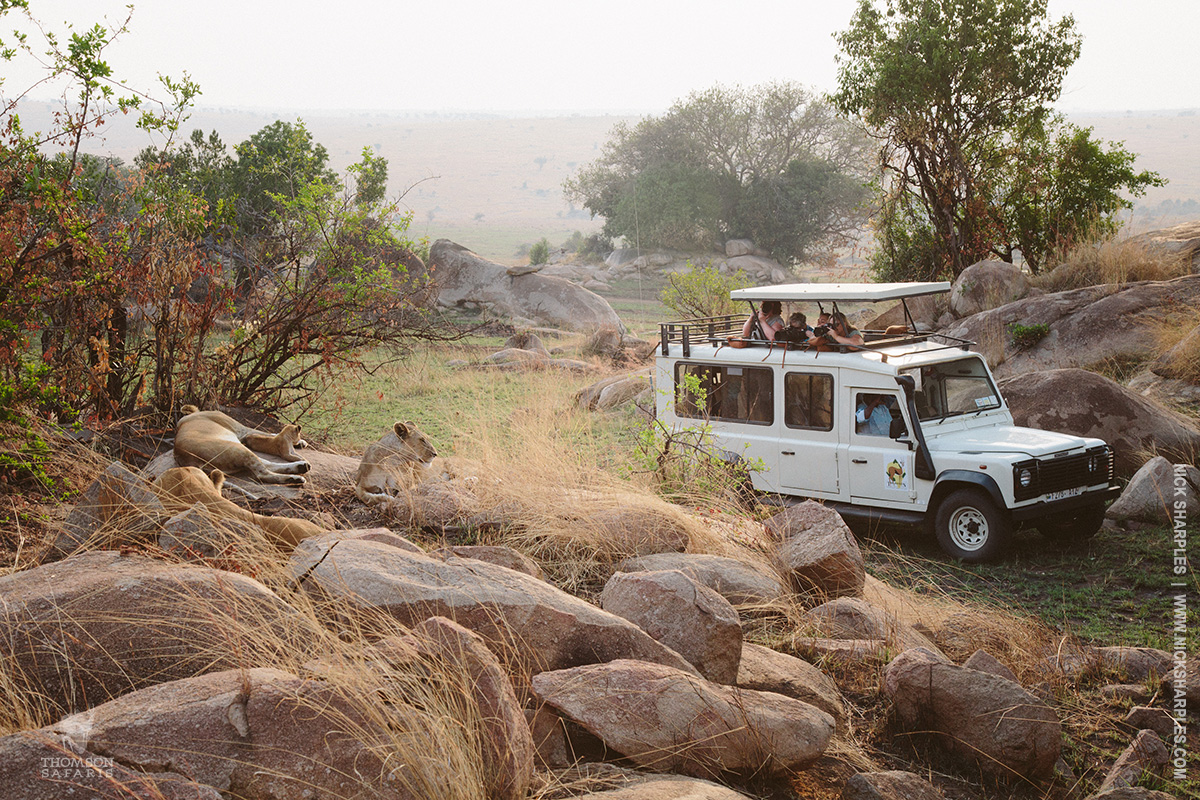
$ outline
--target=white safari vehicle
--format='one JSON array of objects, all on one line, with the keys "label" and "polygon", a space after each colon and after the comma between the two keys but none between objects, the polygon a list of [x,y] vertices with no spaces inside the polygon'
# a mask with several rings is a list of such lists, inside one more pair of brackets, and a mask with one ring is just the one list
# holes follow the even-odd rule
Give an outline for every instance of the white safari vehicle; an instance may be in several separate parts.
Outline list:
[{"label": "white safari vehicle", "polygon": [[656,367],[659,419],[669,427],[708,425],[714,447],[762,466],[751,475],[754,488],[762,492],[825,501],[850,521],[920,524],[932,529],[944,551],[962,560],[983,561],[1002,553],[1016,527],[1034,527],[1051,539],[1085,539],[1098,531],[1107,502],[1120,490],[1112,481],[1112,449],[1101,440],[1017,427],[983,357],[970,351],[970,342],[917,332],[906,304],[903,324],[881,331],[863,331],[865,345],[795,344],[742,338],[742,324],[761,302],[775,299],[807,314],[812,325],[817,311],[836,311],[839,304],[901,300],[949,291],[950,283],[781,285],[733,291],[732,298],[749,301],[749,314],[663,323]]}]

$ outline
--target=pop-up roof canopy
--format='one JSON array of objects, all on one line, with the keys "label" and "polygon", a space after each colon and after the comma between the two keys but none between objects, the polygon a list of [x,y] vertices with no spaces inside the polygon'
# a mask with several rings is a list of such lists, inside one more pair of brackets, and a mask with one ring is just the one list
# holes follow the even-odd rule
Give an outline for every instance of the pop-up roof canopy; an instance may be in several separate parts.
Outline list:
[{"label": "pop-up roof canopy", "polygon": [[902,299],[932,294],[949,292],[952,284],[944,282],[856,283],[821,283],[787,284],[747,288],[732,291],[730,297],[735,300],[762,301],[767,300],[811,302],[831,301],[836,302],[873,302]]}]

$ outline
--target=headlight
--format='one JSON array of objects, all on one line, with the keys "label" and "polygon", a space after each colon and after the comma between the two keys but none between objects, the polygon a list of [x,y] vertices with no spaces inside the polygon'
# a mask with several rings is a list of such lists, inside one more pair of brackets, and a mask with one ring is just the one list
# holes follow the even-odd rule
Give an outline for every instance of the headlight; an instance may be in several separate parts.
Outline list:
[{"label": "headlight", "polygon": [[1022,468],[1018,471],[1017,478],[1018,483],[1021,488],[1028,488],[1032,485],[1034,476],[1031,468]]}]

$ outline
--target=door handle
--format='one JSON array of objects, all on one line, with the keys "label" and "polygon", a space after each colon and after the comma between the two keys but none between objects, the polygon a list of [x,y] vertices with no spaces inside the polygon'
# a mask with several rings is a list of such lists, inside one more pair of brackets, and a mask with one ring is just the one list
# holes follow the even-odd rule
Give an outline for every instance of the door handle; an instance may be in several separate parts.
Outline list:
[{"label": "door handle", "polygon": [[781,451],[782,456],[783,455],[795,455],[795,451]]},{"label": "door handle", "polygon": [[867,459],[854,458],[856,459],[852,459],[852,463],[859,464],[864,464],[869,463]]}]

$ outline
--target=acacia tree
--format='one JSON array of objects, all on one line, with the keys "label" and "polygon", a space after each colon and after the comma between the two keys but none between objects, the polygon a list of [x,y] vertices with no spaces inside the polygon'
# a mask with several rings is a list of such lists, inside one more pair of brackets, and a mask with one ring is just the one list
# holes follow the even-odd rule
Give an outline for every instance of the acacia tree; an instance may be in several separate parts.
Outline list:
[{"label": "acacia tree", "polygon": [[[710,247],[728,238],[751,237],[784,260],[803,259],[841,244],[863,219],[857,208],[863,196],[861,135],[826,103],[796,83],[774,83],[748,89],[718,87],[692,94],[674,105],[664,116],[647,118],[635,126],[617,125],[600,159],[585,167],[563,185],[567,198],[605,219],[604,234],[640,244],[693,249]],[[817,199],[799,214],[800,195],[818,185]]]},{"label": "acacia tree", "polygon": [[[1121,190],[1137,193],[1158,178],[1152,173],[1133,173],[1127,153],[1119,148],[1107,151],[1084,135],[1082,145],[1098,168],[1074,172],[1086,183],[1070,191],[1053,176],[1071,171],[1068,164],[1082,149],[1061,146],[1068,139],[1080,144],[1080,133],[1054,115],[1049,105],[1060,95],[1063,78],[1080,53],[1081,41],[1071,16],[1049,21],[1046,0],[886,0],[886,11],[880,11],[872,0],[860,0],[849,29],[839,34],[839,90],[831,100],[840,111],[861,117],[880,141],[883,200],[875,267],[885,278],[954,276],[977,260],[994,255],[1010,258],[1018,247],[1036,268],[1050,242],[1062,242],[1079,234],[1084,216],[1103,217],[1122,207]],[[1036,184],[1042,202],[1015,208]],[[1071,206],[1079,199],[1091,204],[1085,213]]]}]

